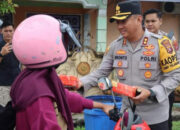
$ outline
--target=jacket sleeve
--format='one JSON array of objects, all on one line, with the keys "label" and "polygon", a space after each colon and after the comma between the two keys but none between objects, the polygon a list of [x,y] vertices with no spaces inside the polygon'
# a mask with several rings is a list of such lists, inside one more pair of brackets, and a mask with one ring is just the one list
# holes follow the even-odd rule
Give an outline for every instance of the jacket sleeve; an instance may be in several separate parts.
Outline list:
[{"label": "jacket sleeve", "polygon": [[165,36],[163,38],[158,40],[159,48],[159,58],[162,74],[163,76],[161,81],[160,84],[156,85],[151,88],[156,95],[158,102],[160,102],[164,101],[167,97],[180,83],[180,66],[175,49],[174,49],[171,41]]},{"label": "jacket sleeve", "polygon": [[71,92],[65,89],[66,94],[68,101],[71,112],[78,113],[82,112],[85,108],[88,109],[92,109],[93,107],[93,101],[85,98],[80,95],[80,94],[73,92]]},{"label": "jacket sleeve", "polygon": [[99,78],[104,77],[106,77],[112,72],[113,68],[113,54],[114,48],[112,44],[109,48],[108,46],[107,48],[102,61],[99,68],[94,71],[88,75],[81,78],[80,79],[80,80],[83,84],[85,88],[86,87],[97,86],[97,82]]}]

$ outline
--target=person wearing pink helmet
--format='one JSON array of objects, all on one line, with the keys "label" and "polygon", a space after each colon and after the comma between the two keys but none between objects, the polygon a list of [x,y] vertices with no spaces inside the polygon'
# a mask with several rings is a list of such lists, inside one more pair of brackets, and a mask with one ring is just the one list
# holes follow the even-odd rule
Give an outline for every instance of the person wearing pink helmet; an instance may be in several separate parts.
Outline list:
[{"label": "person wearing pink helmet", "polygon": [[[73,130],[73,124],[71,114],[71,112],[81,112],[85,108],[91,109],[94,108],[101,108],[104,112],[108,114],[109,110],[113,108],[113,106],[111,106],[96,102],[86,99],[75,93],[70,92],[65,89],[64,88],[54,68],[66,61],[67,57],[67,53],[62,38],[63,37],[62,33],[70,33],[70,37],[74,40],[74,36],[69,27],[69,26],[61,22],[50,16],[46,15],[36,15],[28,18],[21,22],[15,31],[13,38],[13,49],[16,56],[21,63],[27,67],[20,73],[20,74],[15,81],[12,86],[10,95],[11,95],[13,107],[16,111],[16,130]],[[79,46],[77,39],[75,39],[75,43]],[[57,107],[57,112],[55,111],[55,107]],[[55,116],[58,114],[58,117]]]}]

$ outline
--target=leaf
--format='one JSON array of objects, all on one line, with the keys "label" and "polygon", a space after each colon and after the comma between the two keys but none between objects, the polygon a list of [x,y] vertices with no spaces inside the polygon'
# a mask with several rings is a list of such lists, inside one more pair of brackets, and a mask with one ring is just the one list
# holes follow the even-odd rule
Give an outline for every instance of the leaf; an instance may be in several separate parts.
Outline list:
[{"label": "leaf", "polygon": [[19,5],[17,4],[13,4],[14,7],[19,7]]},{"label": "leaf", "polygon": [[12,0],[4,0],[0,2],[0,15],[3,15],[7,13],[15,13],[15,8],[18,7],[18,4],[13,3]]}]

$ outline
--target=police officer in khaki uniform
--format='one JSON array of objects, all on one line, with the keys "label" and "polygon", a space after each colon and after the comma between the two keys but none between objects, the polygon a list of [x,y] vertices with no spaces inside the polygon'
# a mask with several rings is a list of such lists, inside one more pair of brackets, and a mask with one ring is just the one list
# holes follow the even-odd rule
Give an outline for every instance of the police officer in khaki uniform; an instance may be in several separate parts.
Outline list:
[{"label": "police officer in khaki uniform", "polygon": [[[81,81],[80,86],[84,85],[88,90],[92,86],[96,85],[99,78],[108,76],[113,69],[115,69],[118,75],[119,82],[134,86],[138,86],[141,90],[141,94],[133,98],[132,101],[137,104],[135,112],[141,116],[150,126],[152,130],[168,130],[168,116],[169,106],[168,95],[177,87],[180,82],[180,65],[177,59],[176,53],[174,49],[170,40],[165,36],[153,34],[143,29],[142,24],[141,6],[139,2],[131,1],[117,3],[115,15],[110,18],[110,22],[116,22],[121,35],[119,38],[112,42],[106,53],[100,66],[97,70],[86,76],[80,79]],[[127,97],[123,97],[122,106],[121,110],[123,111],[125,108],[130,107]]]},{"label": "police officer in khaki uniform", "polygon": [[[146,10],[143,15],[144,22],[145,28],[149,29],[147,30],[156,34],[168,36],[168,35],[172,33],[167,34],[167,33],[161,30],[160,29],[161,26],[163,21],[162,18],[162,12],[156,9],[148,9],[150,10]],[[169,93],[169,103],[170,107],[169,112],[169,130],[172,130],[172,108],[175,96],[174,95],[174,90],[173,93],[172,91],[170,95]],[[180,59],[180,51],[179,46],[177,41],[173,35],[171,35],[168,37],[172,39],[171,40],[173,44],[175,51],[176,49],[178,60]]]}]

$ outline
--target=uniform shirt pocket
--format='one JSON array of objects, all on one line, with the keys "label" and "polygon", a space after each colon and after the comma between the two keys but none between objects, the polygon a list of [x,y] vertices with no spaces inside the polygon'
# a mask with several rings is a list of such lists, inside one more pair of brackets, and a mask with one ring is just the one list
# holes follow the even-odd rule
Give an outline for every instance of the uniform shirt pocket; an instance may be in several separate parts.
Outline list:
[{"label": "uniform shirt pocket", "polygon": [[155,76],[157,69],[157,63],[155,62],[146,62],[140,61],[139,64],[140,73],[140,77],[145,80],[156,80],[156,76]]},{"label": "uniform shirt pocket", "polygon": [[127,75],[128,64],[127,60],[115,60],[113,64],[113,66],[116,70],[118,78],[121,79],[126,79]]}]

